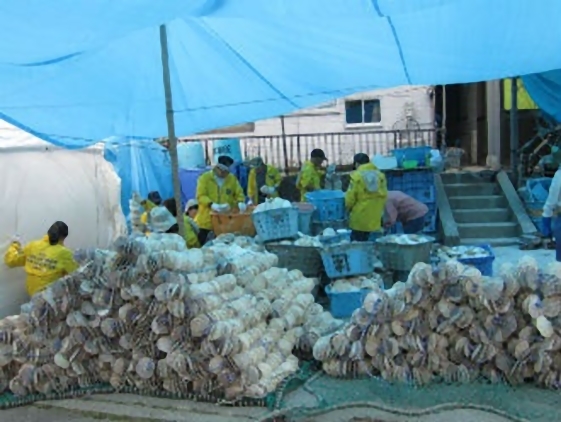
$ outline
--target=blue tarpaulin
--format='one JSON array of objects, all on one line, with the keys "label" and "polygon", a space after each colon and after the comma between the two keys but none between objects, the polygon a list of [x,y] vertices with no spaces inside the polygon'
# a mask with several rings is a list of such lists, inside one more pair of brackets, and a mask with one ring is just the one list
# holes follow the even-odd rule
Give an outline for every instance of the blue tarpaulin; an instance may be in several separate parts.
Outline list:
[{"label": "blue tarpaulin", "polygon": [[174,197],[173,193],[170,162],[167,150],[160,145],[150,140],[135,140],[116,138],[107,139],[105,146],[105,159],[110,162],[121,179],[121,204],[124,215],[128,218],[130,209],[129,202],[133,192],[137,192],[145,199],[150,191],[158,191],[163,199]]},{"label": "blue tarpaulin", "polygon": [[[0,6],[0,111],[69,148],[81,148],[109,136],[156,138],[167,134],[158,24],[167,23],[176,132],[180,136],[284,114],[356,92],[408,84],[437,84],[473,82],[561,69],[561,28],[558,24],[561,8],[559,0],[419,0],[414,2],[390,0],[311,0],[296,2],[285,0],[183,0],[110,2],[106,0],[79,1],[53,0],[47,6],[35,0]],[[28,17],[31,25],[21,26]]]},{"label": "blue tarpaulin", "polygon": [[523,77],[524,86],[525,86],[529,94],[536,104],[546,113],[558,122],[561,122],[561,70],[555,70],[538,74],[528,75]]}]

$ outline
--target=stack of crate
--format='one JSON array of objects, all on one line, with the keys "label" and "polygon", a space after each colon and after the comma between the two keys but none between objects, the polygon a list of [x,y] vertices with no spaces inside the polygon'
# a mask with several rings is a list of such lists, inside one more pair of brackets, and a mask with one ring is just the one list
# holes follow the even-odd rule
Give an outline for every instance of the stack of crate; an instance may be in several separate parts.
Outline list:
[{"label": "stack of crate", "polygon": [[[400,191],[427,205],[429,212],[427,213],[424,232],[427,233],[434,233],[437,229],[437,213],[434,174],[431,168],[422,167],[407,170],[403,169],[394,169],[384,171],[387,181],[388,190],[396,191]],[[398,223],[392,229],[392,233],[403,233],[402,225]]]}]

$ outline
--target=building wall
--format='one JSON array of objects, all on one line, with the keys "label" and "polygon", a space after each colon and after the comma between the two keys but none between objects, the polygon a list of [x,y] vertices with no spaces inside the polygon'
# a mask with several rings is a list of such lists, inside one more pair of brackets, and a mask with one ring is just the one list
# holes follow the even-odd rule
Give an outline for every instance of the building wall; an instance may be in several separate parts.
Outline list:
[{"label": "building wall", "polygon": [[[230,128],[223,128],[185,139],[208,140],[219,138],[240,138],[241,146],[244,156],[260,155],[270,163],[282,168],[298,166],[306,159],[311,149],[316,148],[324,149],[333,163],[344,164],[350,161],[356,152],[364,152],[370,154],[387,154],[394,148],[407,145],[432,145],[435,141],[433,136],[434,122],[434,106],[430,86],[404,86],[395,88],[372,91],[357,94],[313,108],[301,110],[284,117],[286,140],[282,139],[282,125],[280,117],[240,125]],[[354,100],[379,100],[379,109],[375,123],[346,124],[346,102]],[[206,152],[212,161],[212,146]],[[408,113],[414,124],[406,123]],[[395,133],[400,130],[409,132]]]}]

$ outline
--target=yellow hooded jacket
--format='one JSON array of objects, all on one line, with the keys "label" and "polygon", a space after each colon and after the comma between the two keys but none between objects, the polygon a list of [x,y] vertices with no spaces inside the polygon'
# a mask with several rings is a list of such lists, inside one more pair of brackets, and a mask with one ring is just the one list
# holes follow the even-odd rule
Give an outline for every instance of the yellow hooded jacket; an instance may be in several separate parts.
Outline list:
[{"label": "yellow hooded jacket", "polygon": [[9,247],[4,257],[4,261],[7,266],[11,268],[23,266],[27,275],[26,284],[27,293],[31,296],[36,293],[43,290],[58,279],[73,272],[78,268],[78,264],[74,260],[72,252],[64,246],[59,244],[53,245],[49,244],[48,236],[44,236],[42,239],[31,242],[22,248],[19,242],[13,242]]},{"label": "yellow hooded jacket", "polygon": [[298,176],[296,184],[297,189],[300,191],[300,197],[301,202],[306,202],[305,195],[307,193],[310,191],[317,190],[321,189],[321,179],[325,172],[321,169],[319,169],[310,161],[304,162],[304,164]]},{"label": "yellow hooded jacket", "polygon": [[[147,228],[148,227],[149,215],[151,210],[156,207],[156,204],[155,204],[149,200],[145,200],[145,202],[143,202],[143,206],[145,210],[145,211],[141,216],[141,223]],[[148,234],[150,232],[146,229],[146,233]]]},{"label": "yellow hooded jacket", "polygon": [[225,178],[221,188],[217,182],[212,170],[201,175],[198,180],[196,193],[196,197],[199,204],[199,209],[195,220],[201,229],[212,230],[211,213],[211,204],[228,204],[232,209],[237,207],[237,203],[245,202],[245,196],[243,190],[236,177],[231,173]]},{"label": "yellow hooded jacket", "polygon": [[200,244],[198,238],[198,233],[193,226],[193,223],[196,224],[188,215],[184,215],[185,238],[186,244],[188,249],[196,248],[200,248]]},{"label": "yellow hooded jacket", "polygon": [[376,166],[371,163],[360,165],[351,175],[350,185],[345,196],[345,204],[350,213],[349,222],[349,227],[353,230],[365,232],[372,232],[380,230],[381,226],[381,222],[387,197],[387,182],[384,174],[378,170]]},{"label": "yellow hooded jacket", "polygon": [[[272,197],[278,197],[278,189],[280,185],[282,179],[280,173],[277,168],[267,165],[265,183],[266,186],[270,187],[274,187],[276,190]],[[249,173],[248,180],[248,197],[253,203],[257,205],[259,200],[259,189],[257,185],[257,174],[256,169],[252,169]]]}]

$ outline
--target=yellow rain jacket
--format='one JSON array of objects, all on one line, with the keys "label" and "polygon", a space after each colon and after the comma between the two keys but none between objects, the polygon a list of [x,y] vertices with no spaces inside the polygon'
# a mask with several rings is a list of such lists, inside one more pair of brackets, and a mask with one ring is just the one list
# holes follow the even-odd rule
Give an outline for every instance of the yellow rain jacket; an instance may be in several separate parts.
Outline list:
[{"label": "yellow rain jacket", "polygon": [[310,161],[304,162],[304,164],[298,176],[296,184],[297,189],[300,190],[301,202],[306,202],[305,195],[307,193],[310,191],[317,190],[321,189],[321,179],[325,172],[321,169],[316,168],[316,166]]},{"label": "yellow rain jacket", "polygon": [[191,220],[189,216],[185,215],[184,217],[185,237],[186,244],[188,249],[196,248],[200,248],[200,244],[198,238],[198,234],[195,229],[192,225],[190,220]]},{"label": "yellow rain jacket", "polygon": [[349,222],[349,227],[353,230],[365,232],[372,232],[380,230],[381,226],[381,222],[387,197],[387,182],[384,174],[378,170],[374,164],[368,163],[360,166],[351,175],[350,184],[345,196],[345,204],[350,213]]},{"label": "yellow rain jacket", "polygon": [[[149,215],[151,210],[156,207],[156,204],[155,204],[149,200],[145,200],[143,204],[145,211],[141,216],[141,222],[146,228],[148,225]],[[149,233],[148,229],[147,231],[146,229],[146,233]]]},{"label": "yellow rain jacket", "polygon": [[[272,195],[272,197],[278,197],[278,189],[280,185],[282,179],[280,173],[277,168],[267,165],[265,180],[265,185],[269,187],[274,187],[276,190],[275,194]],[[249,173],[248,180],[248,185],[247,189],[249,198],[253,203],[257,205],[259,200],[259,188],[257,185],[257,173],[256,169],[252,169]]]},{"label": "yellow rain jacket", "polygon": [[17,242],[12,243],[5,254],[4,259],[5,264],[11,268],[24,266],[24,269],[27,275],[26,284],[27,293],[31,296],[36,293],[43,290],[55,281],[64,276],[73,272],[78,268],[78,264],[74,260],[72,252],[63,245],[49,245],[48,236],[44,236],[42,239],[31,242],[23,247]]},{"label": "yellow rain jacket", "polygon": [[242,188],[234,175],[230,174],[225,178],[221,187],[218,184],[214,175],[213,171],[208,171],[200,176],[197,183],[196,198],[199,204],[199,209],[195,220],[201,229],[212,230],[212,225],[210,213],[211,211],[211,204],[228,204],[231,209],[237,208],[238,203],[245,202],[245,196]]}]

